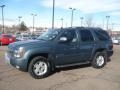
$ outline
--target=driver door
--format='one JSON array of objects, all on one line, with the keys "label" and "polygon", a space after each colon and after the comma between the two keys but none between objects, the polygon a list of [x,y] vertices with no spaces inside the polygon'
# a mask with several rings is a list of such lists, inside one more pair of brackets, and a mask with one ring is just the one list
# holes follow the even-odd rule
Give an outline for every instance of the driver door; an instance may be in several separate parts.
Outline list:
[{"label": "driver door", "polygon": [[67,41],[65,42],[57,42],[55,49],[56,57],[56,65],[64,65],[76,63],[78,62],[79,53],[78,55],[79,50],[78,47],[79,46],[78,43],[78,37],[76,31],[77,30],[65,30],[65,32],[60,36],[58,41],[59,41],[61,37],[66,37],[67,39]]}]

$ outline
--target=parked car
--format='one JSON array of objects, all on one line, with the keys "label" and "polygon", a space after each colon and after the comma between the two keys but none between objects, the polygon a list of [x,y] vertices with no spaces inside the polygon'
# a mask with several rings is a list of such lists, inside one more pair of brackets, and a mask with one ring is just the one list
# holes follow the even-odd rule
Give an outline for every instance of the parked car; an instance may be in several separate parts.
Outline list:
[{"label": "parked car", "polygon": [[17,41],[21,41],[30,40],[30,38],[31,40],[30,35],[26,34],[18,34],[17,36],[16,34],[16,39]]},{"label": "parked car", "polygon": [[35,35],[23,34],[17,34],[16,37],[17,41],[24,41],[29,40],[33,40],[39,37],[37,36],[39,35]]},{"label": "parked car", "polygon": [[37,39],[40,35],[30,35],[30,39],[33,40]]},{"label": "parked car", "polygon": [[13,35],[7,34],[1,34],[0,37],[0,44],[3,45],[7,45],[16,41],[15,37],[11,36]]},{"label": "parked car", "polygon": [[113,44],[120,45],[120,37],[117,37],[112,39],[113,43]]},{"label": "parked car", "polygon": [[16,68],[24,71],[28,71],[32,77],[38,79],[46,77],[54,70],[57,68],[72,66],[78,65],[91,63],[91,65],[95,68],[101,68],[105,66],[107,62],[107,60],[113,53],[113,46],[112,41],[110,37],[107,32],[99,28],[91,28],[81,27],[77,27],[75,28],[68,28],[60,29],[50,30],[35,40],[26,41],[22,41],[10,44],[8,47],[8,49],[5,55],[6,61]]}]

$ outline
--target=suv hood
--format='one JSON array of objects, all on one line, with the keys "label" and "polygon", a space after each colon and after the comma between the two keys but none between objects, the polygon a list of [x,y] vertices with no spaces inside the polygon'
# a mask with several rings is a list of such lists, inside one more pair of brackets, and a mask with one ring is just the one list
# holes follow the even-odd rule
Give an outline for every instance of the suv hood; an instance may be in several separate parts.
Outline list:
[{"label": "suv hood", "polygon": [[21,46],[22,47],[30,47],[28,46],[33,47],[41,47],[45,46],[43,47],[51,45],[53,43],[51,41],[37,40],[29,40],[27,41],[20,41],[13,43],[12,43],[8,46],[11,48],[16,48]]}]

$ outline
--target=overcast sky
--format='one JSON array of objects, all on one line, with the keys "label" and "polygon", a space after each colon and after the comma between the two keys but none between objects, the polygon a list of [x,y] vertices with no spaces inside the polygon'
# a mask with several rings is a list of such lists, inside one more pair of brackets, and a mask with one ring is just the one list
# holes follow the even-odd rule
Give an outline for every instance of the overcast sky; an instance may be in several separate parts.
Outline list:
[{"label": "overcast sky", "polygon": [[[59,19],[63,18],[64,20],[64,27],[67,26],[69,27],[70,26],[71,16],[71,10],[69,10],[69,7],[72,7],[76,9],[76,10],[74,13],[74,19],[73,26],[80,26],[80,17],[84,17],[84,22],[86,19],[86,17],[92,17],[94,22],[96,26],[100,26],[99,25],[103,26],[103,21],[105,25],[106,23],[106,16],[109,15],[110,17],[110,24],[115,23],[114,25],[119,26],[120,28],[120,0],[55,0],[55,25],[56,27],[60,27],[61,25],[61,20]],[[34,13],[38,15],[35,18],[35,26],[51,27],[51,23],[52,9],[52,0],[0,0],[0,6],[4,4],[6,7],[4,8],[5,22],[6,25],[14,25],[18,24],[18,16],[22,16],[21,22],[22,21],[24,21],[25,22],[27,26],[32,26],[32,18],[31,13]],[[0,19],[0,23],[2,23],[1,20],[1,16]],[[1,15],[1,9],[0,11],[0,17]]]}]

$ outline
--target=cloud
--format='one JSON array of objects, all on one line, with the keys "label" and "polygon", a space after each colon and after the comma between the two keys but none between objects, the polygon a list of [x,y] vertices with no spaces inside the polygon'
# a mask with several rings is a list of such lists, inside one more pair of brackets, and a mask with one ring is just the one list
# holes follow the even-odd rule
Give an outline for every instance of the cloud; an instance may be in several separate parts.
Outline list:
[{"label": "cloud", "polygon": [[120,11],[115,11],[117,12],[113,12],[109,13],[110,15],[115,16],[120,16]]},{"label": "cloud", "polygon": [[[11,22],[16,22],[17,20],[18,19],[13,19],[5,18],[4,21]],[[1,19],[0,19],[1,21],[3,20]]]},{"label": "cloud", "polygon": [[[101,12],[112,11],[120,9],[119,6],[120,8],[120,1],[118,0],[55,0],[55,4],[56,8],[68,9],[69,7],[73,7],[78,9],[79,10],[84,13],[92,13]],[[52,0],[42,0],[42,5],[46,7],[52,8]]]},{"label": "cloud", "polygon": [[[25,1],[23,0],[13,0],[11,1],[18,2]],[[6,1],[7,1],[8,0],[6,0]],[[9,0],[9,1],[10,1],[11,0]]]}]

